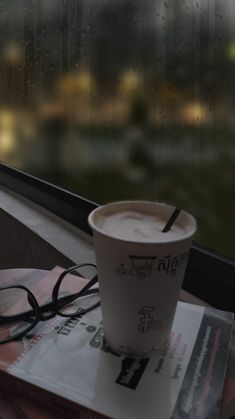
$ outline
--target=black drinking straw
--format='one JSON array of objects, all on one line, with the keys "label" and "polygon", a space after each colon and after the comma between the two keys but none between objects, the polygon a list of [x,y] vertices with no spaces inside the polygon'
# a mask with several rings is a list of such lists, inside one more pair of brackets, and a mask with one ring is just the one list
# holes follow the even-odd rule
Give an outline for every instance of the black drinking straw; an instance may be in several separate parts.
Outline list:
[{"label": "black drinking straw", "polygon": [[167,222],[162,230],[163,233],[168,232],[178,216],[181,210],[182,209],[176,208],[175,208],[173,212]]}]

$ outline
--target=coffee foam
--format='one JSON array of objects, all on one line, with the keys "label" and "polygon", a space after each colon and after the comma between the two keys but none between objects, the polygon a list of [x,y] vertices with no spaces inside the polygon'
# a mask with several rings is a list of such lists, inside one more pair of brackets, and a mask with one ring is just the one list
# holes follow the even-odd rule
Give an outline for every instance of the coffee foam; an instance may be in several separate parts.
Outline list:
[{"label": "coffee foam", "polygon": [[102,211],[96,219],[96,226],[105,234],[112,237],[124,240],[136,242],[164,242],[178,240],[185,237],[188,231],[187,226],[175,223],[167,233],[163,233],[162,230],[168,218],[169,217],[162,213],[157,214],[139,211],[127,211],[119,209],[114,212],[102,214]]}]

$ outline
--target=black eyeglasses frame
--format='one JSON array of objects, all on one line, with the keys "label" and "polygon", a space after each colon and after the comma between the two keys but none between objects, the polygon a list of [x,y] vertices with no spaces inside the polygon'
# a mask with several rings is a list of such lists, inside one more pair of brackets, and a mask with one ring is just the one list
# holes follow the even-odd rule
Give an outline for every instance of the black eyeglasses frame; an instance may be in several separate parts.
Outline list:
[{"label": "black eyeglasses frame", "polygon": [[73,314],[64,313],[60,310],[66,305],[79,298],[98,293],[100,289],[96,288],[91,289],[98,281],[97,274],[77,293],[60,298],[58,296],[60,286],[65,276],[80,268],[87,267],[92,267],[96,269],[96,265],[91,263],[81,263],[64,270],[59,276],[52,290],[52,300],[51,302],[40,306],[36,298],[30,290],[30,289],[22,285],[15,285],[3,287],[0,287],[0,291],[8,289],[22,289],[27,293],[28,301],[32,308],[33,309],[16,315],[6,316],[0,316],[0,326],[10,324],[22,320],[29,322],[29,326],[23,331],[15,335],[2,340],[0,340],[0,344],[6,343],[11,341],[20,339],[30,332],[40,321],[47,321],[58,315],[62,317],[79,317],[94,309],[100,305],[100,301],[84,309],[79,309]]}]

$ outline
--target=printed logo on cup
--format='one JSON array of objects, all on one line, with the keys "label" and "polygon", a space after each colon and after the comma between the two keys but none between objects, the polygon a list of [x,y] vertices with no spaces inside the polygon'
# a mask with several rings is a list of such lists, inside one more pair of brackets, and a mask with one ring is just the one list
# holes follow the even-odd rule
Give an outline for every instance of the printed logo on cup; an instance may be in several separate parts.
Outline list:
[{"label": "printed logo on cup", "polygon": [[163,257],[159,258],[156,256],[141,256],[129,255],[129,259],[128,263],[122,262],[115,270],[118,275],[125,277],[133,277],[139,280],[147,279],[152,276],[154,265],[155,265],[157,272],[160,272],[168,274],[175,275],[178,268],[186,263],[188,255],[188,251],[176,256],[169,254]]},{"label": "printed logo on cup", "polygon": [[157,271],[161,271],[166,273],[167,274],[175,275],[177,271],[178,268],[186,263],[188,255],[189,252],[185,252],[181,254],[176,256],[172,256],[171,254],[167,255],[164,257],[159,259],[157,263]]},{"label": "printed logo on cup", "polygon": [[139,316],[140,314],[139,318],[137,328],[139,332],[143,334],[148,332],[152,329],[154,322],[153,312],[155,311],[155,307],[153,306],[143,306],[138,312]]},{"label": "printed logo on cup", "polygon": [[151,277],[153,269],[153,262],[156,258],[156,256],[141,256],[129,255],[129,259],[128,264],[122,263],[120,263],[119,267],[116,268],[116,273],[119,274],[117,275],[134,277],[141,280],[146,278]]}]

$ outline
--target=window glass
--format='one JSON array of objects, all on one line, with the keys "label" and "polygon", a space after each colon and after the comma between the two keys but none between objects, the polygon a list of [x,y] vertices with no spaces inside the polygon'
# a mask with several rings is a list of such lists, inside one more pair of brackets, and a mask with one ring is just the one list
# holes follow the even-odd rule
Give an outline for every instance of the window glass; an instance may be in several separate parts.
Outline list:
[{"label": "window glass", "polygon": [[229,0],[0,0],[0,159],[4,162],[78,193],[98,203],[122,199],[146,199],[163,201],[186,209],[194,214],[198,221],[197,241],[235,259],[233,240],[235,233],[234,215],[235,211],[235,142],[235,95],[235,1]]}]

